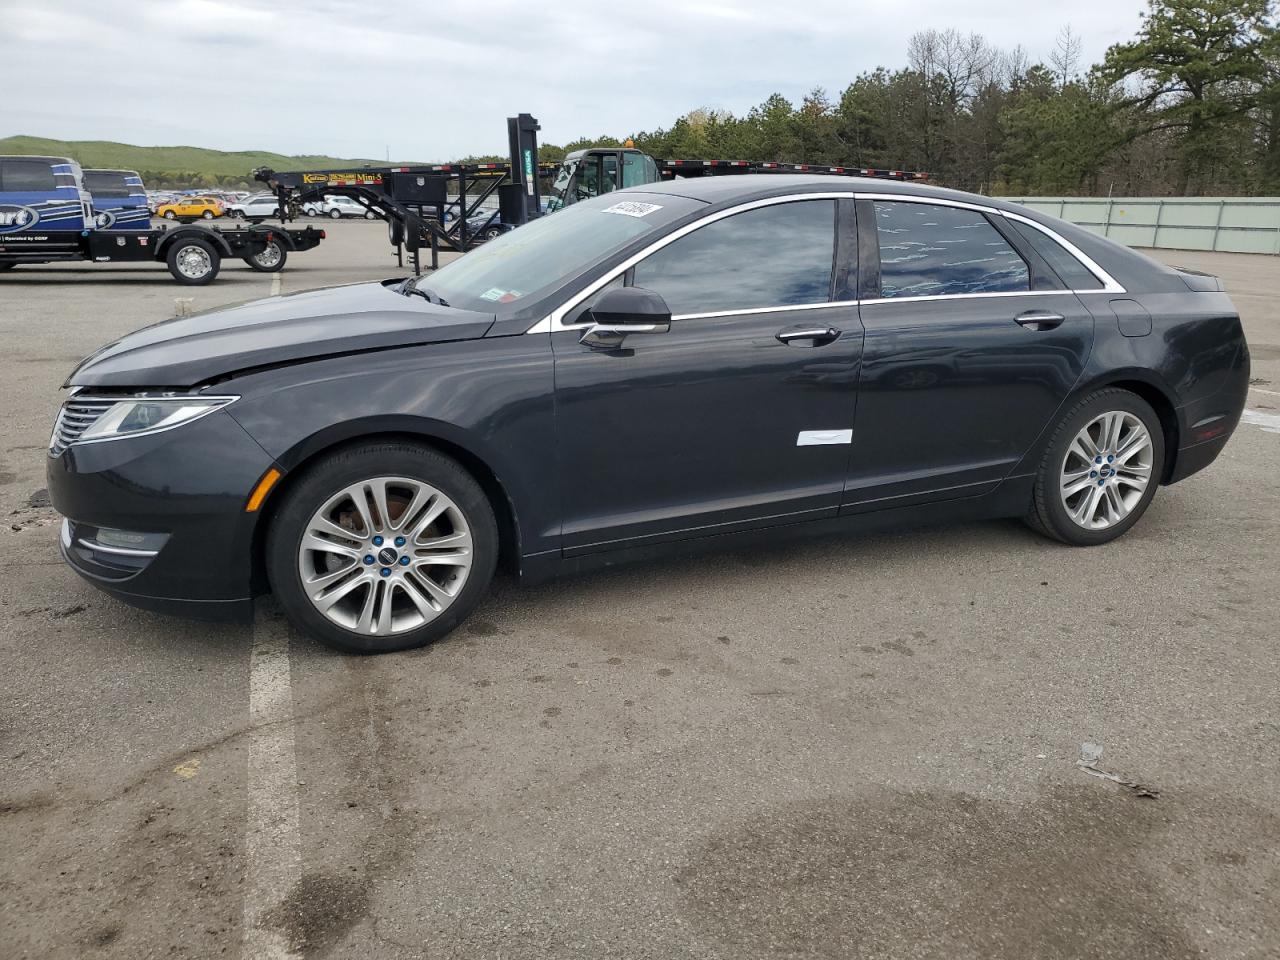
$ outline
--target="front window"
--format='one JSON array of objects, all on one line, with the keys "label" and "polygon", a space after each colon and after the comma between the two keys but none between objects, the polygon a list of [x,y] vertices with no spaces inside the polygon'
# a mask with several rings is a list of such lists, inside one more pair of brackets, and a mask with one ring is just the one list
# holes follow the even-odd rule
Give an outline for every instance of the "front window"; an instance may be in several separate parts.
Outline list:
[{"label": "front window", "polygon": [[732,215],[696,230],[662,248],[635,266],[633,285],[655,291],[662,296],[674,315],[730,312],[743,309],[783,307],[826,302],[830,296],[834,256],[836,201],[824,199],[779,203]]},{"label": "front window", "polygon": [[632,193],[625,201],[620,197],[603,197],[579,204],[553,216],[543,217],[506,233],[438,270],[417,283],[415,288],[458,308],[494,312],[507,304],[519,308],[560,285],[582,275],[640,237],[650,235],[704,205],[697,201],[675,196]]}]

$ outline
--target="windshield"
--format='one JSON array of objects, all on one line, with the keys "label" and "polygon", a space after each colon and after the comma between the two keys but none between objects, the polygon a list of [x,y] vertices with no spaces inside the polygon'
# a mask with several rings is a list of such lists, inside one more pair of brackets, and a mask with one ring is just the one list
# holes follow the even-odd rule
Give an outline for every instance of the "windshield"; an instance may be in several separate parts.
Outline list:
[{"label": "windshield", "polygon": [[624,195],[611,195],[576,204],[556,214],[543,217],[500,236],[419,281],[414,288],[455,307],[492,313],[502,305],[521,305],[535,301],[538,296],[571,279],[639,237],[656,231],[704,204],[682,197],[629,191]]},{"label": "windshield", "polygon": [[577,168],[579,163],[578,159],[565,160],[558,170],[551,186],[547,203],[547,212],[554,212],[559,210],[565,205],[568,188],[573,175]]}]

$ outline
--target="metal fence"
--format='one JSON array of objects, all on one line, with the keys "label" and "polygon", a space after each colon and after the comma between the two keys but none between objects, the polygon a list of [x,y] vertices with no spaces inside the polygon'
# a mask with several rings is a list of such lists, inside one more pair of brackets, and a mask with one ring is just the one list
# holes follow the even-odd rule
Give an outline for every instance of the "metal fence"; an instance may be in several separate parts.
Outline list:
[{"label": "metal fence", "polygon": [[1010,197],[1004,198],[1079,225],[1129,246],[1231,252],[1280,254],[1280,198],[1164,198]]}]

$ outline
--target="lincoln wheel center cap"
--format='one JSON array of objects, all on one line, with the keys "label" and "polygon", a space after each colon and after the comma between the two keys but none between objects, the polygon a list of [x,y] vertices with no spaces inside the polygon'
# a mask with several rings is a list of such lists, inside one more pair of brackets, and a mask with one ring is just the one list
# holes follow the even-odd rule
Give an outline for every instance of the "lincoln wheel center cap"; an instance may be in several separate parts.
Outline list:
[{"label": "lincoln wheel center cap", "polygon": [[395,563],[398,558],[397,551],[390,547],[384,547],[377,555],[380,562],[384,565],[388,566]]}]

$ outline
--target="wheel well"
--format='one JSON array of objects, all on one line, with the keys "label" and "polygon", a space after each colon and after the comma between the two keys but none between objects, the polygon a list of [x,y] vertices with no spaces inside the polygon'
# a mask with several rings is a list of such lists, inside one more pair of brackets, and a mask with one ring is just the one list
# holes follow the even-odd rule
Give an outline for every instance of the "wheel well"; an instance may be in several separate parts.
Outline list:
[{"label": "wheel well", "polygon": [[1173,469],[1178,448],[1179,430],[1175,408],[1166,394],[1158,388],[1147,382],[1135,380],[1121,380],[1096,386],[1124,389],[1139,396],[1152,406],[1160,420],[1164,437],[1164,463],[1162,468],[1161,483],[1167,483]]},{"label": "wheel well", "polygon": [[504,487],[487,463],[464,448],[436,437],[406,432],[389,431],[345,439],[316,450],[287,472],[269,494],[253,531],[252,548],[252,584],[255,594],[268,591],[265,551],[267,534],[274,517],[275,509],[312,464],[319,459],[344,448],[370,442],[400,441],[431,448],[457,461],[481,486],[493,508],[499,531],[499,567],[511,571],[517,570],[519,557],[519,533],[514,509]]}]

